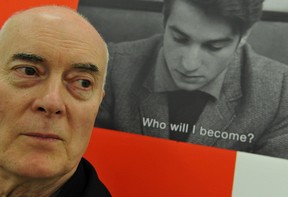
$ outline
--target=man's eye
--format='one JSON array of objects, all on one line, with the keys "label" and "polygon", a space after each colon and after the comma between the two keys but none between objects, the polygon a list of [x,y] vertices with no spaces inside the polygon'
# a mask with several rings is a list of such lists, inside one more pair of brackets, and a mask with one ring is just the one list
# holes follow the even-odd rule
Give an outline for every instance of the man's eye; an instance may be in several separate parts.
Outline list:
[{"label": "man's eye", "polygon": [[20,67],[16,69],[16,71],[22,74],[30,76],[34,76],[37,75],[37,71],[36,68],[32,67],[28,67],[24,66],[26,67]]},{"label": "man's eye", "polygon": [[91,85],[91,81],[84,79],[79,80],[77,81],[78,83],[81,87],[82,88],[86,88],[84,89],[90,88],[92,84]]},{"label": "man's eye", "polygon": [[206,46],[208,50],[213,51],[218,51],[224,48],[225,46],[222,44],[207,44]]},{"label": "man's eye", "polygon": [[174,41],[176,41],[178,43],[184,43],[188,42],[189,39],[185,38],[187,37],[179,36],[173,36]]},{"label": "man's eye", "polygon": [[172,38],[175,42],[183,44],[188,42],[189,41],[189,37],[188,37],[177,32],[171,31],[171,34]]}]

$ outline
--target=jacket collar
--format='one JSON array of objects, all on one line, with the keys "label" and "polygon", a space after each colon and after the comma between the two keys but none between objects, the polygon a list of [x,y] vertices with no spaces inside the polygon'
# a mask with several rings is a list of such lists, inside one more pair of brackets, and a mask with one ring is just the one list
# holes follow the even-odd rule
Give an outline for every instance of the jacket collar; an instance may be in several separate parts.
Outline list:
[{"label": "jacket collar", "polygon": [[[234,119],[238,104],[238,100],[242,97],[241,84],[241,59],[242,53],[240,49],[235,53],[234,57],[228,67],[225,77],[219,100],[215,100],[208,102],[199,118],[195,128],[196,132],[189,137],[188,141],[194,143],[209,145],[214,145],[218,140],[214,138],[204,137],[199,134],[199,129],[203,128],[224,131],[231,123]],[[156,59],[155,57],[153,61],[148,63],[151,64],[145,67],[150,69],[149,73],[140,88],[135,91],[139,100],[139,109],[141,118],[150,121],[152,126],[143,126],[143,134],[156,137],[169,138],[169,112],[167,99],[165,93],[153,93],[155,67]],[[159,52],[160,47],[158,49]]]}]

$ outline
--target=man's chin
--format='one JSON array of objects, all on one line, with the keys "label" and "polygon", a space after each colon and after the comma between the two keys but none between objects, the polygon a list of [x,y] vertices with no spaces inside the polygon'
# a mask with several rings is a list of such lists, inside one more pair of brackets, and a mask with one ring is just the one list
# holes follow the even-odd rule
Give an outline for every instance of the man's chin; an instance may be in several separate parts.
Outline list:
[{"label": "man's chin", "polygon": [[26,160],[26,161],[22,159],[22,161],[17,164],[17,162],[15,162],[14,169],[12,169],[16,175],[17,173],[18,175],[19,176],[26,177],[28,178],[43,179],[55,177],[60,176],[69,172],[73,167],[69,168],[69,167],[66,162],[57,161],[55,160],[53,161],[46,158],[41,158],[37,157],[39,158],[30,159]]},{"label": "man's chin", "polygon": [[44,179],[54,177],[56,177],[60,175],[62,171],[58,168],[57,170],[57,166],[46,166],[42,165],[41,167],[38,163],[38,165],[33,165],[25,167],[25,166],[18,168],[17,172],[18,174],[19,175],[23,177],[39,179]]},{"label": "man's chin", "polygon": [[180,82],[181,83],[176,83],[176,85],[177,85],[179,89],[189,91],[194,91],[200,89],[202,86],[199,84],[192,84]]}]

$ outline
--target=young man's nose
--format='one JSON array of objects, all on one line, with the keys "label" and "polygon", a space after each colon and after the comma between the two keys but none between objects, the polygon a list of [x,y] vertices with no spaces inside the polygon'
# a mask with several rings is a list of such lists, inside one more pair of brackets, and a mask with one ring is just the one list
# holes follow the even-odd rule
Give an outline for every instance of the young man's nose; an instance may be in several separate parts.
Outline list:
[{"label": "young man's nose", "polygon": [[40,90],[39,94],[32,105],[33,111],[37,112],[42,113],[48,116],[52,116],[56,115],[57,116],[61,116],[65,114],[66,110],[63,96],[64,96],[63,88],[64,86],[60,83],[51,83],[41,90]]},{"label": "young man's nose", "polygon": [[202,60],[201,59],[201,51],[200,47],[194,46],[190,46],[192,47],[186,48],[187,49],[183,52],[182,57],[182,61],[181,63],[184,70],[188,72],[192,72],[197,70],[201,65]]}]

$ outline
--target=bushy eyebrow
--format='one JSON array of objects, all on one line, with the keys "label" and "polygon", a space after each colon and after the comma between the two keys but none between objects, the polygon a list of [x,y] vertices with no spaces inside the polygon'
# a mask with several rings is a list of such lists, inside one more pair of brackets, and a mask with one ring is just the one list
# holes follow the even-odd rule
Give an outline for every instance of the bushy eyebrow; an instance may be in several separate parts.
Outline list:
[{"label": "bushy eyebrow", "polygon": [[42,63],[46,61],[46,59],[40,56],[35,54],[21,53],[16,53],[18,54],[14,54],[12,57],[12,61],[18,60],[22,60],[35,63]]},{"label": "bushy eyebrow", "polygon": [[[23,53],[18,53],[13,55],[11,60],[13,61],[17,60],[21,60],[34,63],[41,63],[46,62],[46,59],[40,56],[35,54]],[[72,68],[82,71],[87,71],[93,73],[98,73],[99,71],[99,69],[97,65],[90,63],[75,63],[77,64],[72,64]]]},{"label": "bushy eyebrow", "polygon": [[90,63],[77,63],[72,65],[73,68],[82,71],[80,70],[85,71],[86,71],[94,73],[98,73],[99,71],[99,69],[97,65]]}]

